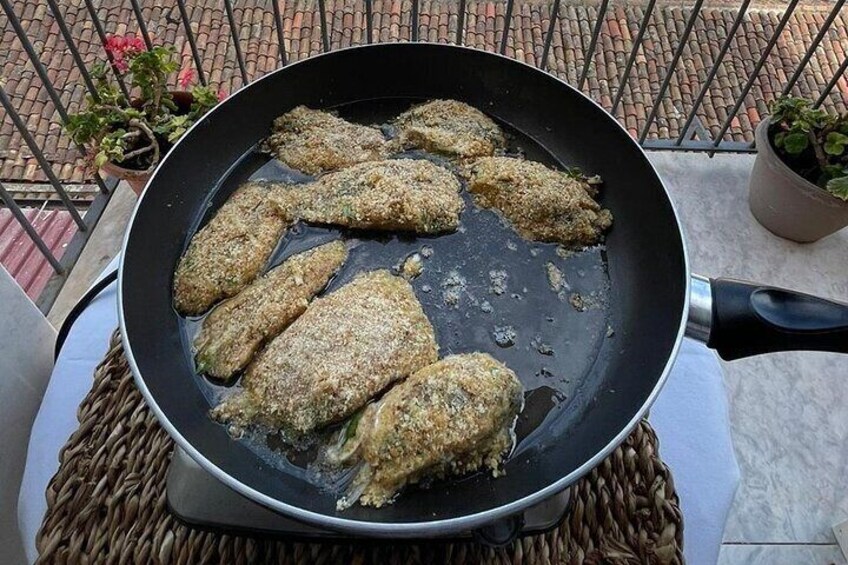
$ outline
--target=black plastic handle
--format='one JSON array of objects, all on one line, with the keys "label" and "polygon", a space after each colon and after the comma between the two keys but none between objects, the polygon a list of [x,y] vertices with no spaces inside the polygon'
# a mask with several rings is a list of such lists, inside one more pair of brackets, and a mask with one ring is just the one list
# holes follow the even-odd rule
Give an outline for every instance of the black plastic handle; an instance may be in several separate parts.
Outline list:
[{"label": "black plastic handle", "polygon": [[711,283],[712,293],[712,322],[708,346],[716,350],[723,359],[731,360],[771,352],[795,350],[812,350],[848,353],[848,304],[832,301],[801,293],[729,279],[713,279]]}]

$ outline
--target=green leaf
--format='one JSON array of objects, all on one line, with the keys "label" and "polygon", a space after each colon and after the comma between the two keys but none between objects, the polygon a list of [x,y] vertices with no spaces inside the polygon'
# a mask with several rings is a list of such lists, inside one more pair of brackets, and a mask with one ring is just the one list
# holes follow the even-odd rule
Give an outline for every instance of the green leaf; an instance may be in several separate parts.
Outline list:
[{"label": "green leaf", "polygon": [[808,136],[802,133],[793,133],[795,132],[787,134],[784,140],[784,148],[788,153],[797,155],[803,152],[809,145],[809,140]]},{"label": "green leaf", "polygon": [[101,167],[107,163],[109,159],[105,152],[99,152],[95,155],[94,162],[98,168]]},{"label": "green leaf", "polygon": [[848,142],[848,136],[837,132],[832,132],[828,134],[824,147],[825,152],[830,155],[838,156],[842,154]]},{"label": "green leaf", "polygon": [[848,176],[843,176],[832,179],[828,181],[826,187],[829,192],[835,196],[845,201],[848,201]]},{"label": "green leaf", "polygon": [[358,410],[350,420],[344,431],[344,439],[341,445],[345,445],[349,441],[355,437],[357,432],[359,423],[365,411],[365,408]]},{"label": "green leaf", "polygon": [[181,137],[187,130],[185,127],[178,127],[169,134],[167,138],[169,142],[173,143]]}]

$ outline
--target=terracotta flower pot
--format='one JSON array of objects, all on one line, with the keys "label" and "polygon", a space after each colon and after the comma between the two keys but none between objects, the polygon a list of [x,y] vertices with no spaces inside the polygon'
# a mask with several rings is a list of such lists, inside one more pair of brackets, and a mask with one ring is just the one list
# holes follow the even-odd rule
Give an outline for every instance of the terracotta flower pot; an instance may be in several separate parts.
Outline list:
[{"label": "terracotta flower pot", "polygon": [[[140,196],[156,167],[154,166],[147,170],[141,170],[125,168],[113,162],[108,162],[100,168],[106,174],[126,181],[135,193]],[[188,113],[194,98],[190,92],[182,91],[172,91],[171,94],[177,107],[177,115]],[[137,108],[141,106],[141,100],[132,100],[131,105]],[[160,161],[164,157],[164,153],[159,156]]]},{"label": "terracotta flower pot", "polygon": [[107,162],[100,169],[108,175],[127,181],[127,182],[135,193],[140,196],[143,191],[155,168],[150,170],[141,171],[133,169],[128,169],[111,162]]},{"label": "terracotta flower pot", "polygon": [[749,205],[752,213],[759,223],[778,236],[801,243],[813,242],[836,232],[848,225],[848,203],[836,197],[792,171],[776,153],[768,137],[769,120],[763,120],[756,130],[757,157],[751,174],[749,186]]}]

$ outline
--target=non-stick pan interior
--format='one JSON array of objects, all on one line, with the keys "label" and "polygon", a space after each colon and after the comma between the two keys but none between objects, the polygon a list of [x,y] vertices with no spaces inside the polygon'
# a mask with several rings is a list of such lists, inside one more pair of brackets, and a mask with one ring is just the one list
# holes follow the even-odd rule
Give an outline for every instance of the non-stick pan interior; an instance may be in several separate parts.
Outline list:
[{"label": "non-stick pan interior", "polygon": [[[138,210],[128,237],[121,288],[124,330],[140,382],[172,433],[198,451],[209,468],[229,476],[246,492],[260,492],[264,502],[314,521],[320,515],[334,518],[332,526],[373,534],[382,524],[419,524],[405,533],[436,533],[425,525],[478,513],[467,525],[496,517],[488,511],[505,506],[511,511],[593,459],[640,412],[657,385],[676,340],[683,310],[686,273],[682,243],[674,214],[657,177],[638,148],[604,112],[559,82],[526,66],[502,58],[470,50],[421,44],[379,46],[338,52],[289,67],[237,93],[186,136],[159,169]],[[330,288],[343,284],[357,268],[390,267],[425,246],[434,250],[414,288],[437,330],[442,354],[485,349],[515,369],[528,390],[527,407],[518,425],[519,446],[506,465],[507,476],[494,480],[482,474],[409,491],[390,507],[377,510],[356,507],[337,513],[334,493],[312,484],[310,475],[244,443],[235,442],[206,413],[220,390],[194,375],[189,346],[192,328],[172,310],[170,295],[173,269],[191,234],[244,178],[274,176],[281,172],[254,150],[275,117],[298,104],[337,108],[344,117],[363,123],[382,123],[417,100],[440,97],[461,99],[495,116],[513,132],[512,149],[522,148],[528,158],[551,164],[577,166],[603,177],[602,204],[612,210],[616,220],[606,246],[564,259],[556,254],[555,246],[525,243],[490,212],[467,209],[462,220],[465,232],[438,238],[373,237],[369,234],[343,233],[363,240],[352,252],[351,263]],[[272,263],[339,232],[301,227],[287,237]],[[548,260],[562,268],[571,287],[559,296],[549,288],[542,269]],[[515,343],[507,348],[496,344],[496,333],[515,329]],[[506,271],[506,292],[493,293],[492,279]],[[458,308],[444,303],[445,292],[458,291]],[[568,299],[580,295],[588,307],[581,312]]]}]

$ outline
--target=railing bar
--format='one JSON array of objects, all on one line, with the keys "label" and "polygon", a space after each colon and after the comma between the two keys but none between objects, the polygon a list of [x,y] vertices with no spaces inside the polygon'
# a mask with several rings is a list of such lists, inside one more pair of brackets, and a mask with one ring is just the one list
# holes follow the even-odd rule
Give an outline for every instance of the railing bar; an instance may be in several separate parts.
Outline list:
[{"label": "railing bar", "polygon": [[419,42],[419,4],[418,0],[411,0],[412,4],[411,17],[411,42]]},{"label": "railing bar", "polygon": [[749,142],[725,142],[715,148],[711,140],[707,141],[693,140],[685,142],[681,145],[677,145],[675,141],[670,139],[661,140],[659,139],[648,139],[643,146],[644,149],[653,150],[688,151],[703,151],[710,154],[721,153],[749,153],[754,151]]},{"label": "railing bar", "polygon": [[[67,111],[50,79],[44,66],[41,62],[26,34],[22,28],[20,21],[12,9],[12,7],[8,0],[0,0],[0,2],[11,24],[27,54],[40,80],[43,84],[56,110],[65,125],[69,118]],[[94,179],[100,190],[105,193],[109,192],[99,175],[95,173]],[[84,147],[75,142],[77,148],[83,155],[87,152]],[[75,49],[72,43],[68,45]]]},{"label": "railing bar", "polygon": [[206,83],[205,73],[203,69],[203,62],[199,53],[193,31],[191,28],[191,24],[185,4],[185,0],[177,0],[178,6],[188,42],[190,47],[197,71],[198,77],[202,85],[206,86],[207,82]]},{"label": "railing bar", "polygon": [[134,13],[143,39],[148,50],[153,49],[153,45],[149,34],[141,7],[138,2],[138,0],[130,0],[132,8]]},{"label": "railing bar", "polygon": [[99,172],[100,171],[94,170],[93,174],[95,182],[99,188],[100,192],[107,195],[111,193],[110,189],[107,187],[104,181]]},{"label": "railing bar", "polygon": [[324,53],[329,52],[330,48],[327,25],[326,13],[325,0],[318,0],[319,14],[321,29],[322,47]]},{"label": "railing bar", "polygon": [[372,24],[372,0],[365,0],[365,7],[366,13],[365,15],[366,19],[366,23],[367,43],[370,44],[372,43],[372,37],[373,33]]},{"label": "railing bar", "polygon": [[549,26],[546,34],[540,66],[543,70],[547,68],[547,63],[557,20],[560,7],[560,0],[554,0],[551,13]]},{"label": "railing bar", "polygon": [[745,99],[757,78],[768,57],[797,5],[799,0],[791,0],[779,22],[778,25],[768,43],[765,50],[761,56],[732,109],[728,115],[719,133],[713,141],[713,146],[716,147],[720,144],[724,136],[729,129],[732,121],[743,104]]},{"label": "railing bar", "polygon": [[592,61],[600,33],[601,28],[604,22],[609,0],[602,0],[598,10],[598,16],[595,24],[590,42],[584,54],[584,65],[578,83],[578,89],[582,90],[588,74],[589,67]]},{"label": "railing bar", "polygon": [[85,4],[93,25],[103,47],[110,65],[109,65],[113,73],[124,96],[129,99],[130,95],[125,83],[121,74],[114,64],[114,59],[111,53],[106,49],[107,37],[98,16],[95,8],[91,0],[84,0]]},{"label": "railing bar", "polygon": [[514,5],[514,0],[508,0],[507,3],[503,32],[499,51],[501,55],[505,55],[509,36]]},{"label": "railing bar", "polygon": [[803,58],[798,65],[792,76],[785,86],[782,92],[784,96],[788,94],[794,86],[819,45],[824,38],[832,23],[837,16],[840,10],[844,4],[846,0],[838,0],[824,22],[821,28],[806,52]]},{"label": "railing bar", "polygon": [[11,103],[4,89],[0,86],[0,103],[4,108],[12,121],[50,182],[81,231],[87,230],[87,226],[79,214],[75,206],[66,193],[62,184],[54,173],[50,164],[46,159],[37,143],[28,130],[25,124]]},{"label": "railing bar", "polygon": [[696,116],[691,126],[697,136],[701,140],[710,140],[711,138],[709,132],[705,127],[700,119]]},{"label": "railing bar", "polygon": [[752,0],[744,0],[737,15],[728,31],[727,37],[720,50],[715,61],[710,70],[706,79],[703,84],[684,125],[676,141],[679,146],[682,143],[687,131],[696,117],[697,112],[710,88],[723,60],[726,55],[745,16]]},{"label": "railing bar", "polygon": [[0,0],[0,4],[3,8],[16,34],[28,56],[35,70],[43,84],[57,112],[60,116],[64,123],[68,121],[68,114],[66,109],[48,76],[45,68],[41,62],[19,20],[17,16],[14,12],[9,0]]},{"label": "railing bar", "polygon": [[17,204],[0,181],[0,197],[9,209],[12,214],[42,254],[52,266],[55,272],[62,274],[64,273],[64,269],[48,247]]},{"label": "railing bar", "polygon": [[224,0],[225,8],[230,28],[231,35],[236,54],[242,80],[243,86],[248,84],[248,78],[243,55],[241,49],[238,30],[234,15],[232,4],[231,0]]},{"label": "railing bar", "polygon": [[688,20],[680,39],[679,44],[667,69],[665,77],[655,99],[645,125],[639,137],[639,144],[643,143],[647,137],[650,128],[655,119],[674,74],[677,65],[687,45],[689,37],[700,14],[700,10],[704,0],[697,0],[692,8],[692,12]]},{"label": "railing bar", "polygon": [[639,50],[642,46],[642,41],[645,34],[657,0],[651,0],[645,9],[645,13],[641,22],[628,57],[610,113],[615,114],[623,95]]},{"label": "railing bar", "polygon": [[839,80],[848,68],[848,56],[847,56],[827,85],[825,89],[815,103],[813,108],[819,108],[824,102],[830,94]]},{"label": "railing bar", "polygon": [[96,88],[88,71],[81,57],[75,42],[67,26],[63,16],[55,0],[47,0],[48,5],[63,37],[66,44],[70,50],[73,59],[90,94],[95,101],[100,101]]},{"label": "railing bar", "polygon": [[279,0],[271,0],[272,2],[276,31],[278,42],[278,50],[281,66],[285,66],[287,63],[287,58],[284,37],[284,30],[282,18],[279,6]]},{"label": "railing bar", "polygon": [[464,39],[465,16],[466,6],[466,0],[460,0],[458,11],[457,29],[456,38],[456,44],[462,47]]},{"label": "railing bar", "polygon": [[[48,312],[54,303],[65,281],[64,274],[70,272],[78,261],[82,251],[89,240],[99,222],[103,219],[104,211],[110,201],[110,195],[99,195],[88,205],[85,216],[86,222],[89,227],[88,232],[76,232],[64,247],[63,253],[59,262],[64,272],[56,274],[49,279],[36,301],[36,306],[44,313]],[[113,177],[108,182],[111,193],[120,182]]]}]

